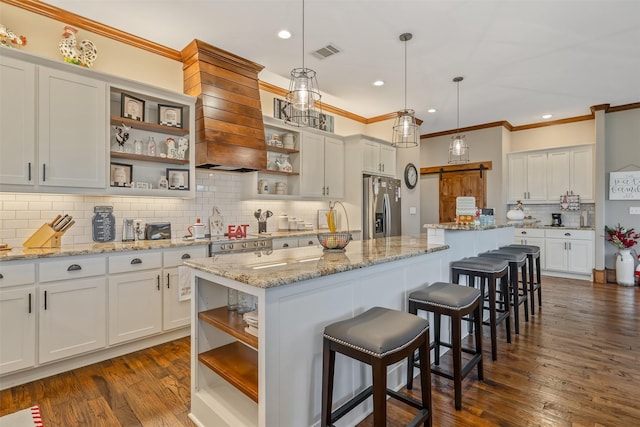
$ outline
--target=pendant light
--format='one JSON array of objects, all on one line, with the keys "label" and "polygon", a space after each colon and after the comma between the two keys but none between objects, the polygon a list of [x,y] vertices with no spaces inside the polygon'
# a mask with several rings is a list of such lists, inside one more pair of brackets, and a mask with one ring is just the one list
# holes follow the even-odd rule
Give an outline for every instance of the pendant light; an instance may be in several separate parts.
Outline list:
[{"label": "pendant light", "polygon": [[305,53],[304,46],[304,0],[302,2],[302,68],[294,68],[291,72],[291,78],[288,92],[285,97],[288,102],[285,123],[301,127],[308,127],[319,128],[322,111],[320,90],[319,92],[315,71],[305,67],[304,62]]},{"label": "pendant light", "polygon": [[392,144],[394,147],[403,148],[417,147],[419,135],[415,117],[415,111],[411,109],[406,109],[407,87],[407,53],[406,42],[412,39],[412,33],[404,33],[399,36],[400,41],[404,42],[405,57],[404,96],[404,110],[398,111],[396,120],[393,127]]},{"label": "pendant light", "polygon": [[465,141],[465,135],[461,135],[459,132],[460,127],[459,122],[459,85],[463,78],[464,77],[456,77],[452,80],[457,84],[457,125],[456,129],[458,133],[452,137],[452,140],[449,146],[449,159],[448,163],[452,164],[457,163],[469,163],[469,149],[467,144]]}]

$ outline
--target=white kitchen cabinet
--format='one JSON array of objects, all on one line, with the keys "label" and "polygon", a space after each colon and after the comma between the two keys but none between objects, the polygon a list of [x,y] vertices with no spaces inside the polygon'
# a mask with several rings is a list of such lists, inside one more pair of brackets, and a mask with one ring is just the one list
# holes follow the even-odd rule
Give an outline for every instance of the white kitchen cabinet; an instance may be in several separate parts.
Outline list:
[{"label": "white kitchen cabinet", "polygon": [[315,236],[307,236],[300,238],[298,238],[298,247],[310,246],[319,245],[319,242],[317,236],[313,235]]},{"label": "white kitchen cabinet", "polygon": [[363,172],[390,176],[395,177],[396,171],[396,149],[389,144],[379,141],[364,137],[362,137],[362,156],[363,160],[362,167]]},{"label": "white kitchen cabinet", "polygon": [[2,55],[0,59],[0,85],[2,92],[0,99],[0,126],[2,133],[0,140],[0,184],[34,185],[35,149],[35,66],[30,63]]},{"label": "white kitchen cabinet", "polygon": [[43,186],[105,189],[107,113],[106,115],[106,83],[97,79],[45,67],[38,68],[38,183]]},{"label": "white kitchen cabinet", "polygon": [[508,197],[509,203],[514,203],[518,200],[530,202],[546,202],[547,198],[547,152],[535,152],[533,153],[517,153],[508,155]]},{"label": "white kitchen cabinet", "polygon": [[558,203],[561,195],[568,194],[572,194],[579,195],[581,202],[593,202],[594,198],[593,179],[593,150],[592,146],[582,146],[560,150],[553,150],[548,152],[547,183],[547,189],[548,199],[550,203]]},{"label": "white kitchen cabinet", "polygon": [[545,232],[545,270],[586,275],[592,274],[594,251],[594,232],[590,230],[547,230]]},{"label": "white kitchen cabinet", "polygon": [[161,332],[163,327],[162,314],[162,290],[161,273],[162,261],[161,252],[151,251],[135,251],[120,255],[109,256],[108,302],[109,306],[109,345],[125,342]]},{"label": "white kitchen cabinet", "polygon": [[541,269],[545,269],[545,258],[544,254],[545,248],[545,233],[544,229],[528,228],[515,228],[514,230],[515,236],[514,243],[517,244],[537,246],[539,247],[541,252],[540,257]]},{"label": "white kitchen cabinet", "polygon": [[581,202],[594,202],[594,182],[593,145],[588,146],[578,147],[571,150],[570,165],[570,191],[581,197]]},{"label": "white kitchen cabinet", "polygon": [[295,248],[299,247],[299,245],[298,238],[276,238],[278,239],[273,239],[272,243],[274,251],[275,250],[280,249]]},{"label": "white kitchen cabinet", "polygon": [[207,256],[207,246],[195,246],[193,247],[177,248],[167,249],[163,250],[163,330],[168,330],[190,325],[190,299],[180,300],[178,268],[182,264],[184,259],[202,258]]},{"label": "white kitchen cabinet", "polygon": [[32,263],[20,262],[6,262],[0,264],[0,375],[34,366],[36,350],[36,309],[35,267]]},{"label": "white kitchen cabinet", "polygon": [[302,133],[301,150],[301,195],[309,197],[326,197],[334,199],[344,198],[344,180],[345,172],[344,149],[344,141],[338,138],[332,137],[310,132]]},{"label": "white kitchen cabinet", "polygon": [[47,260],[39,263],[38,336],[38,362],[41,364],[103,348],[106,344],[106,327],[105,282],[106,266],[104,257],[69,257],[62,260]]}]

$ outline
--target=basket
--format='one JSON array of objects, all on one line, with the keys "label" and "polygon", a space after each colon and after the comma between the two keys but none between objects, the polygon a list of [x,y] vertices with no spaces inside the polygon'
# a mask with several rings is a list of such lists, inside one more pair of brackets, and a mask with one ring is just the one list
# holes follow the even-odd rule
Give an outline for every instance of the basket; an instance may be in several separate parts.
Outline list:
[{"label": "basket", "polygon": [[334,208],[336,204],[339,204],[342,208],[344,212],[347,225],[347,232],[337,232],[333,233],[329,232],[325,233],[318,233],[317,235],[319,243],[323,246],[325,252],[344,252],[345,248],[352,239],[352,235],[349,231],[349,225],[347,213],[345,208],[341,202],[336,201],[332,204],[330,201],[329,205],[330,211]]}]

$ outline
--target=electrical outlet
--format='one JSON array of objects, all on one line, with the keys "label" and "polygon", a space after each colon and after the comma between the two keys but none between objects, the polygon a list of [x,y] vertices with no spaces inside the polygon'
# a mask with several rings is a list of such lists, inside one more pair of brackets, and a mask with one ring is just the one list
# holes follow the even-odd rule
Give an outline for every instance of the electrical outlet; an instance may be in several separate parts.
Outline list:
[{"label": "electrical outlet", "polygon": [[416,207],[410,207],[409,210],[411,215],[415,215],[417,212],[417,211]]},{"label": "electrical outlet", "polygon": [[630,207],[629,210],[629,214],[631,214],[640,215],[640,207]]}]

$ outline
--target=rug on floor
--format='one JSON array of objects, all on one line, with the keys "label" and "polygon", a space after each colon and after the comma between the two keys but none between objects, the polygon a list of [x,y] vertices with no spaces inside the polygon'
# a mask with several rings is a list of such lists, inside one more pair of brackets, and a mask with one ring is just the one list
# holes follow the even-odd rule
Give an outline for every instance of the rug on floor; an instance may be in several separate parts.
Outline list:
[{"label": "rug on floor", "polygon": [[0,417],[0,427],[43,427],[43,425],[39,407],[38,405]]}]

